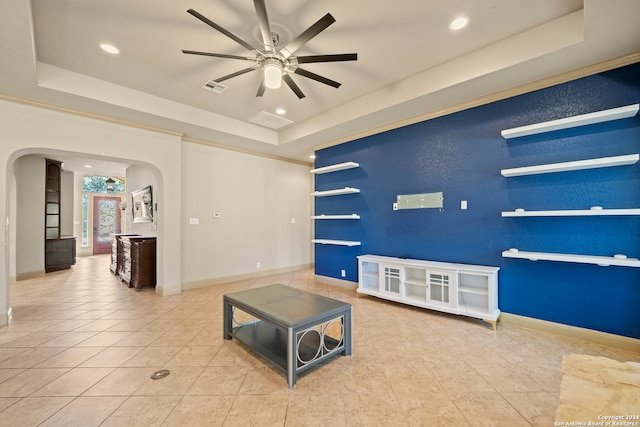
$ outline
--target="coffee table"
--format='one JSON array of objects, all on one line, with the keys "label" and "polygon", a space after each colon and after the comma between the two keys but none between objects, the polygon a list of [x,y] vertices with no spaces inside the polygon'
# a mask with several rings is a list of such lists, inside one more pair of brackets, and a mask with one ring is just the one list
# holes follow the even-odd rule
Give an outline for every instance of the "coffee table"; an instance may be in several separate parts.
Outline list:
[{"label": "coffee table", "polygon": [[[235,338],[271,362],[286,373],[289,387],[293,387],[299,374],[338,354],[348,356],[352,354],[352,338],[351,327],[352,311],[351,304],[280,284],[266,286],[223,295],[223,337],[227,340]],[[236,320],[237,309],[254,317],[252,319],[241,323]]]}]

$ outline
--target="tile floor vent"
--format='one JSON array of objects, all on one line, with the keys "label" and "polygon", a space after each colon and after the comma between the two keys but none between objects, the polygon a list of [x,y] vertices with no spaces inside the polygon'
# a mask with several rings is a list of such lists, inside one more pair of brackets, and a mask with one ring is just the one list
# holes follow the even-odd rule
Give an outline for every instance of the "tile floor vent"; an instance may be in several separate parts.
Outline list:
[{"label": "tile floor vent", "polygon": [[228,89],[228,87],[224,85],[213,80],[208,80],[208,81],[204,83],[201,87],[202,89],[219,94],[221,94]]},{"label": "tile floor vent", "polygon": [[276,130],[289,124],[294,123],[290,120],[277,115],[263,111],[259,113],[248,119],[248,122],[252,123],[272,129]]}]

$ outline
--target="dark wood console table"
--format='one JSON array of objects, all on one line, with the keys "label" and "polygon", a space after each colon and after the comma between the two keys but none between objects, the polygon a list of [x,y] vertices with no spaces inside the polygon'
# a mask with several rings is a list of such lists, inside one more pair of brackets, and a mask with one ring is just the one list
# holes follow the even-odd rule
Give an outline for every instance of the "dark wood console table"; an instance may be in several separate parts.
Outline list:
[{"label": "dark wood console table", "polygon": [[112,234],[111,262],[110,265],[110,270],[113,274],[118,275],[121,273],[123,267],[122,258],[122,243],[121,236],[138,236],[138,234],[123,233]]},{"label": "dark wood console table", "polygon": [[134,287],[136,291],[140,291],[143,286],[156,286],[156,237],[142,236],[127,236],[125,235],[118,238],[122,240],[122,270],[119,272],[121,281],[126,282],[129,287]]},{"label": "dark wood console table", "polygon": [[[228,294],[223,296],[223,337],[227,340],[235,338],[270,361],[286,373],[289,387],[293,387],[299,374],[335,355],[341,354],[348,356],[352,354],[352,342],[351,323],[352,313],[350,304],[280,284],[267,286]],[[254,317],[251,321],[239,323],[234,316],[238,309]]]}]

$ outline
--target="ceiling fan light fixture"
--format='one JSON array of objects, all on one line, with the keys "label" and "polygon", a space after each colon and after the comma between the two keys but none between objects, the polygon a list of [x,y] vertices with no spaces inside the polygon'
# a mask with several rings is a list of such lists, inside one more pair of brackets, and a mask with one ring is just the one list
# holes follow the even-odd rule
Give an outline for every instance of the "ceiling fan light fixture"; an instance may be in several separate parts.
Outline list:
[{"label": "ceiling fan light fixture", "polygon": [[206,56],[253,62],[254,65],[216,79],[216,83],[254,71],[262,72],[259,86],[255,96],[262,97],[266,89],[277,89],[281,87],[283,80],[299,99],[304,99],[305,95],[292,78],[292,73],[335,88],[340,87],[340,83],[298,67],[298,64],[306,64],[324,62],[357,61],[357,53],[318,55],[292,56],[298,50],[336,21],[329,12],[296,37],[291,40],[282,48],[278,47],[280,40],[279,35],[271,30],[271,26],[267,14],[265,0],[254,0],[254,6],[258,20],[261,38],[265,49],[255,47],[193,9],[186,10],[189,14],[216,30],[254,54],[253,57],[219,53],[188,50],[182,50],[183,54]]},{"label": "ceiling fan light fixture", "polygon": [[270,89],[276,89],[280,88],[282,80],[282,73],[283,69],[282,65],[279,60],[273,59],[269,59],[265,61],[263,66],[264,78],[265,86]]}]

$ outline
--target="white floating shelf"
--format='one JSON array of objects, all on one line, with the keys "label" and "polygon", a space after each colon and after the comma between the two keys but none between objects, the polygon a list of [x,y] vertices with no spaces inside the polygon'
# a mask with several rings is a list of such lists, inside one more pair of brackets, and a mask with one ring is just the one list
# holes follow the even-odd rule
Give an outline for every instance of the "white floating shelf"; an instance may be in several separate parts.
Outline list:
[{"label": "white floating shelf", "polygon": [[565,129],[598,123],[633,117],[638,113],[640,104],[635,104],[627,106],[621,107],[590,113],[561,119],[538,123],[520,127],[508,129],[501,131],[502,136],[506,139],[514,138]]},{"label": "white floating shelf", "polygon": [[315,174],[322,174],[327,173],[359,167],[359,163],[353,162],[346,162],[338,164],[314,169],[310,170],[310,173]]},{"label": "white floating shelf", "polygon": [[312,241],[313,243],[322,244],[336,245],[345,246],[357,246],[361,245],[361,241],[347,241],[341,240],[319,239],[313,239]]},{"label": "white floating shelf", "polygon": [[530,175],[559,172],[598,168],[611,167],[636,164],[640,159],[640,154],[627,155],[599,158],[559,163],[506,169],[501,170],[501,174],[506,177]]},{"label": "white floating shelf", "polygon": [[331,220],[352,219],[360,219],[360,215],[353,213],[355,214],[341,215],[318,215],[310,217],[313,219],[322,220]]},{"label": "white floating shelf", "polygon": [[355,193],[359,193],[361,189],[349,187],[344,187],[346,188],[323,191],[316,191],[310,194],[315,197],[320,197],[338,195],[348,194]]},{"label": "white floating shelf", "polygon": [[549,217],[572,216],[627,216],[640,215],[640,209],[589,209],[585,210],[556,210],[534,211],[502,211],[502,217]]},{"label": "white floating shelf", "polygon": [[591,264],[595,264],[601,266],[615,266],[640,267],[640,260],[633,258],[623,258],[615,256],[612,257],[568,254],[533,252],[507,250],[502,252],[502,256],[508,258],[514,258],[527,259],[533,261],[541,260]]}]

